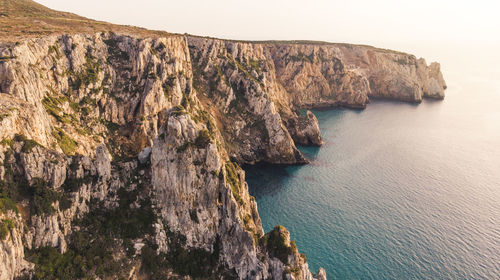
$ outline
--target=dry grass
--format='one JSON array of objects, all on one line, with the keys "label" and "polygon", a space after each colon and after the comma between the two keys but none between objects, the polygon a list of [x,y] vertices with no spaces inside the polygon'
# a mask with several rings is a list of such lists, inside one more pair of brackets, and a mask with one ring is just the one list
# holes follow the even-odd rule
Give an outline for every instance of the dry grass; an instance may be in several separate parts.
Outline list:
[{"label": "dry grass", "polygon": [[[56,11],[30,0],[0,0],[0,42],[5,43],[12,43],[30,38],[37,38],[49,35],[72,34],[78,33],[91,34],[100,32],[109,31],[119,34],[130,35],[137,37],[154,37],[177,36],[184,36],[180,34],[169,33],[164,31],[157,31],[126,25],[118,25],[105,22],[92,20],[72,13]],[[293,44],[320,45],[335,45],[341,47],[351,48],[355,46],[372,49],[380,52],[404,54],[404,53],[391,50],[381,49],[370,46],[338,43],[333,43],[318,41],[295,40],[289,41],[251,41],[227,40],[228,41],[249,43],[287,45]],[[189,35],[195,37],[201,37],[203,36]]]},{"label": "dry grass", "polygon": [[266,44],[277,45],[306,45],[329,46],[336,46],[342,48],[354,49],[352,48],[357,47],[368,49],[371,49],[378,52],[396,54],[409,55],[403,52],[393,50],[374,47],[374,46],[358,44],[338,43],[327,42],[325,41],[303,40],[264,40],[250,41],[242,40],[222,39],[206,36],[201,36],[189,34],[187,35],[196,38],[214,39],[218,40],[222,40],[230,42],[245,43],[261,44],[266,45]]},{"label": "dry grass", "polygon": [[68,34],[83,33],[90,34],[105,31],[110,31],[121,34],[132,35],[142,37],[146,36],[151,37],[175,35],[164,31],[153,31],[137,27],[111,24],[106,22],[92,20],[71,13],[56,11],[30,0],[0,0],[0,41],[6,43],[11,43],[30,38],[37,38],[49,35]]}]

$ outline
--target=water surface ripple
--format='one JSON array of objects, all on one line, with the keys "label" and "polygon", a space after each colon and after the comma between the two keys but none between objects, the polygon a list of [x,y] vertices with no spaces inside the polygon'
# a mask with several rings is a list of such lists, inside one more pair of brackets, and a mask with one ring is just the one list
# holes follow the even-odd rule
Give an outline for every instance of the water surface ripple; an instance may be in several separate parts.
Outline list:
[{"label": "water surface ripple", "polygon": [[426,101],[419,105],[374,100],[364,111],[342,110],[314,111],[320,123],[325,143],[321,148],[300,148],[312,161],[310,165],[285,167],[269,166],[246,167],[251,194],[255,195],[265,231],[270,231],[277,223],[287,227],[300,248],[307,256],[311,269],[325,268],[330,279],[500,279],[500,112],[500,87],[496,84],[487,84],[470,81],[459,87],[450,87],[444,102]]}]

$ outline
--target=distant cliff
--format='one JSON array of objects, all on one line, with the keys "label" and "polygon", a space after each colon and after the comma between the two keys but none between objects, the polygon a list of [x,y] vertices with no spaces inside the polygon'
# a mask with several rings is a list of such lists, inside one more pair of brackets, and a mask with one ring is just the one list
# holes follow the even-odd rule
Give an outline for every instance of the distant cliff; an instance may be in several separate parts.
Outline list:
[{"label": "distant cliff", "polygon": [[[264,234],[254,197],[249,195],[244,172],[238,164],[262,162],[294,164],[307,162],[295,145],[322,145],[317,118],[309,110],[301,115],[300,109],[329,106],[365,107],[371,96],[418,102],[424,97],[443,98],[446,86],[436,62],[429,66],[414,56],[370,47],[309,42],[240,42],[163,33],[98,23],[74,16],[49,10],[30,1],[5,1],[10,6],[2,20],[17,18],[17,22],[47,22],[46,33],[21,37],[14,32],[0,41],[0,269],[0,279],[11,279],[25,275],[38,278],[163,279],[167,278],[250,279],[326,279],[324,269],[313,275],[309,270],[306,257],[300,253],[285,228],[278,226],[271,232]],[[61,22],[86,22],[80,33],[67,31]],[[22,15],[28,6],[30,14]]]},{"label": "distant cliff", "polygon": [[226,141],[239,144],[225,146],[231,157],[241,162],[251,162],[266,161],[274,163],[300,163],[304,161],[294,144],[307,145],[321,145],[321,138],[316,119],[311,112],[307,117],[299,115],[299,109],[307,108],[332,107],[364,108],[371,98],[384,98],[412,102],[421,102],[424,97],[443,99],[446,87],[438,62],[427,66],[424,59],[417,59],[412,55],[365,46],[311,42],[241,42],[191,36],[187,38],[194,71],[195,83],[199,90],[201,100],[216,112],[215,116]]}]

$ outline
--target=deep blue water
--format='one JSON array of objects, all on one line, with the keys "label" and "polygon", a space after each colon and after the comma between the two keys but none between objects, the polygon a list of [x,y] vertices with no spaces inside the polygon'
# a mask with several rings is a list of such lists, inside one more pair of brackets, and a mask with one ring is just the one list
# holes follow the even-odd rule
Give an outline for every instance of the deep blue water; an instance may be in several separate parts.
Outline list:
[{"label": "deep blue water", "polygon": [[372,102],[364,111],[346,110],[314,111],[319,120],[325,144],[319,148],[301,148],[311,161],[310,165],[285,167],[271,166],[246,167],[250,191],[256,198],[265,231],[269,231],[278,223],[289,229],[301,252],[306,253],[312,272],[321,267],[326,268],[328,279],[500,279],[500,82],[469,78],[450,84],[445,101],[426,101],[419,105],[382,101]]}]

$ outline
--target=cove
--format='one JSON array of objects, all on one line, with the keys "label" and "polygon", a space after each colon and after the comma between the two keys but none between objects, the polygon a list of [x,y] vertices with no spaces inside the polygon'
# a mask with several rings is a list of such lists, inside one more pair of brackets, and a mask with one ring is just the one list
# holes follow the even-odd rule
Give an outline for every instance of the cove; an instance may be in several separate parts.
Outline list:
[{"label": "cove", "polygon": [[[287,227],[301,252],[306,254],[311,270],[315,271],[320,267],[326,268],[328,279],[493,279],[500,275],[500,177],[498,170],[500,163],[500,116],[492,101],[500,101],[499,95],[492,88],[486,89],[486,85],[469,84],[461,87],[451,88],[445,101],[425,101],[419,105],[375,100],[364,111],[344,110],[314,110],[320,124],[324,145],[318,148],[300,147],[301,151],[310,159],[311,164],[300,166],[255,165],[245,167],[251,194],[255,196],[265,232],[270,231],[277,223]],[[476,91],[479,96],[471,101],[469,93],[482,87],[485,91]]]}]

